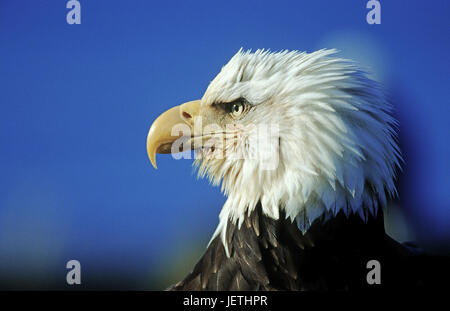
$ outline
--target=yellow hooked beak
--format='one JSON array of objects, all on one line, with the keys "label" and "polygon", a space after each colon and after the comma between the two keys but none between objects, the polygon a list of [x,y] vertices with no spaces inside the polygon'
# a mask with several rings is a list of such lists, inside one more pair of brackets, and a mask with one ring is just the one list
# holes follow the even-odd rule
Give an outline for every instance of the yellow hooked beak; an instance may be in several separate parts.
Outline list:
[{"label": "yellow hooked beak", "polygon": [[[172,144],[178,139],[182,137],[182,135],[171,132],[177,124],[186,124],[192,128],[194,119],[198,114],[200,106],[200,100],[195,100],[183,104],[179,106],[176,106],[162,113],[152,124],[148,133],[147,140],[147,150],[148,156],[154,168],[156,169],[156,153],[164,154],[171,153]],[[179,152],[186,151],[187,150],[182,150]]]}]

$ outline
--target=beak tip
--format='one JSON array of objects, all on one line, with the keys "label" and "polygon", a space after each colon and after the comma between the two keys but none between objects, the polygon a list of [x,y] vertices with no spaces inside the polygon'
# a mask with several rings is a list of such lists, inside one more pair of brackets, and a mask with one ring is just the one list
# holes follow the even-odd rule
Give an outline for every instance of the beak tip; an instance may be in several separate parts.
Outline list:
[{"label": "beak tip", "polygon": [[148,156],[151,163],[155,170],[156,168],[157,170],[156,157],[156,153],[154,152],[148,152]]},{"label": "beak tip", "polygon": [[157,169],[156,160],[156,154],[157,144],[156,146],[154,142],[152,142],[152,137],[151,132],[152,134],[152,130],[153,124],[147,136],[147,143],[146,148],[147,146],[147,152],[148,158],[155,169]]}]

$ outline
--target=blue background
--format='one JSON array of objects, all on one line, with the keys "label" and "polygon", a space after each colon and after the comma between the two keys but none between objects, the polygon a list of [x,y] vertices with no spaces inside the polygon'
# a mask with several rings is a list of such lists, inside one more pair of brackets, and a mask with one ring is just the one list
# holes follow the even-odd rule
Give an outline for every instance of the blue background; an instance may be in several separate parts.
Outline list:
[{"label": "blue background", "polygon": [[440,253],[449,253],[450,228],[449,71],[449,30],[450,2],[446,0],[424,1],[381,1],[381,25],[367,25],[365,0],[343,1],[107,1],[81,0],[81,25],[67,25],[66,20],[66,1],[1,0],[0,9],[0,279],[4,288],[60,288],[65,286],[66,262],[71,259],[80,260],[82,267],[82,287],[91,288],[161,289],[183,276],[201,254],[217,224],[217,217],[225,198],[205,180],[197,180],[189,160],[176,161],[167,156],[158,156],[159,170],[153,170],[147,158],[145,145],[147,132],[152,121],[165,109],[202,96],[208,84],[238,48],[294,49],[312,51],[321,48],[339,48],[342,56],[355,59],[374,72],[374,77],[384,82],[391,93],[401,125],[400,141],[407,161],[399,184],[401,200],[395,203],[387,218],[388,229],[399,239],[414,239],[425,249]]}]

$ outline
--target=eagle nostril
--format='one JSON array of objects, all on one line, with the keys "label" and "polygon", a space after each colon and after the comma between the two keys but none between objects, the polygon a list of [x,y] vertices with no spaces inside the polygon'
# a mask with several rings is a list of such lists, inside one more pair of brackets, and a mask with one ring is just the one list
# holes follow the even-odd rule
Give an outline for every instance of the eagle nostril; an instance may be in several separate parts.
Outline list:
[{"label": "eagle nostril", "polygon": [[193,117],[188,113],[184,111],[183,110],[182,114],[184,118],[189,119]]}]

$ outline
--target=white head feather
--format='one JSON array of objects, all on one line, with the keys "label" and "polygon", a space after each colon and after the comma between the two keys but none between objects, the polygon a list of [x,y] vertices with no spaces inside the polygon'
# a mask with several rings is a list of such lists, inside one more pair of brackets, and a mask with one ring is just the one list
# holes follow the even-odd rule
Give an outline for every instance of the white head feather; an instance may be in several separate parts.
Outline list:
[{"label": "white head feather", "polygon": [[[385,98],[378,83],[370,79],[351,61],[333,57],[335,50],[320,50],[309,54],[295,51],[274,53],[262,50],[253,53],[240,50],[223,68],[209,86],[202,99],[201,105],[210,105],[216,102],[226,102],[242,97],[255,106],[246,116],[245,122],[258,125],[267,124],[277,124],[279,131],[279,163],[275,169],[267,170],[256,160],[227,157],[223,159],[198,159],[199,175],[207,175],[216,184],[222,182],[222,189],[228,197],[220,214],[220,223],[213,237],[220,234],[226,247],[225,233],[228,220],[242,224],[245,214],[253,211],[257,203],[261,202],[263,213],[278,220],[280,209],[284,209],[286,216],[296,221],[302,231],[306,231],[311,223],[322,214],[332,215],[342,210],[346,213],[357,213],[364,219],[376,212],[380,205],[386,206],[386,195],[396,195],[394,182],[396,169],[399,165],[400,152],[395,140],[395,130],[396,122],[391,115],[391,107]],[[246,133],[245,138],[250,141],[252,133]]]}]

